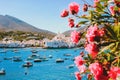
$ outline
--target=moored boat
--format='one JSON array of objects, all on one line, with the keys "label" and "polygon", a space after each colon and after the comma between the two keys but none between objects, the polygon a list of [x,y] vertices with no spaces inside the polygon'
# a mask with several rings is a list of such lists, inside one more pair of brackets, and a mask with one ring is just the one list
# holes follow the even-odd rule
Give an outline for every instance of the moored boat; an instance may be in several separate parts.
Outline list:
[{"label": "moored boat", "polygon": [[40,55],[36,53],[31,53],[33,54],[29,57],[36,58],[40,57]]},{"label": "moored boat", "polygon": [[73,68],[74,66],[74,64],[72,64],[67,67],[69,68]]},{"label": "moored boat", "polygon": [[39,59],[34,59],[34,62],[41,62],[42,60],[38,58]]},{"label": "moored boat", "polygon": [[12,60],[12,57],[4,57],[4,60]]},{"label": "moored boat", "polygon": [[0,71],[0,75],[5,75],[6,73],[4,69],[2,68]]},{"label": "moored boat", "polygon": [[64,62],[64,60],[59,58],[60,59],[56,59],[56,63],[60,63]]},{"label": "moored boat", "polygon": [[28,60],[32,60],[34,59],[30,56],[26,59]]},{"label": "moored boat", "polygon": [[35,50],[30,51],[33,53],[37,53],[39,51]]},{"label": "moored boat", "polygon": [[47,57],[51,58],[54,56],[50,55]]},{"label": "moored boat", "polygon": [[64,54],[64,56],[71,56],[71,54]]},{"label": "moored boat", "polygon": [[19,56],[14,56],[13,59],[13,61],[17,62],[22,61],[21,57]]},{"label": "moored boat", "polygon": [[21,66],[25,67],[32,67],[34,65],[30,62],[27,62]]}]

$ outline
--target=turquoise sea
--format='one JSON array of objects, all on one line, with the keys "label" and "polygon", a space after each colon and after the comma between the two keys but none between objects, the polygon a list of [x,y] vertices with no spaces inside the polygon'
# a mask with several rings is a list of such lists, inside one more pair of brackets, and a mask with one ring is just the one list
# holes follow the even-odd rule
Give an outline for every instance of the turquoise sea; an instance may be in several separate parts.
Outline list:
[{"label": "turquoise sea", "polygon": [[[68,49],[49,49],[33,48],[10,48],[6,49],[0,48],[0,69],[3,68],[6,70],[6,74],[4,75],[0,75],[0,80],[75,80],[74,72],[78,70],[77,69],[75,65],[73,68],[68,68],[69,65],[74,65],[74,63],[73,58],[78,55],[79,55],[80,52],[84,50],[85,49],[80,48]],[[31,50],[35,50],[39,52],[36,53],[40,55],[40,57],[45,57],[49,60],[48,61],[36,62],[36,63],[32,60],[28,60],[33,63],[33,66],[28,68],[24,67],[21,66],[24,64],[28,57],[29,56],[32,54]],[[18,62],[14,62],[14,61],[10,59],[11,60],[4,60],[5,57],[10,58],[8,57],[13,57],[16,56],[21,56],[22,61]],[[64,62],[62,63],[56,63],[56,59],[57,59],[60,58],[64,59]],[[70,54],[70,56],[66,56],[63,54]],[[49,55],[52,55],[52,58],[49,58]],[[5,50],[6,52],[3,51]],[[27,73],[26,75],[24,74]]]}]

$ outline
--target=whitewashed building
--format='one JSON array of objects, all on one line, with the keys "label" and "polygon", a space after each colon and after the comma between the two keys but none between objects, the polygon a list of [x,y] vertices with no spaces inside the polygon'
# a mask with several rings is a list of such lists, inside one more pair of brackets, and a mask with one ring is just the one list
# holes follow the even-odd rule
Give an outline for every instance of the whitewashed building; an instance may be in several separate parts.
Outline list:
[{"label": "whitewashed building", "polygon": [[44,47],[47,48],[68,48],[75,47],[75,44],[71,42],[70,37],[65,37],[65,35],[58,33],[58,35],[57,35],[51,40],[45,39],[43,40],[44,44]]}]

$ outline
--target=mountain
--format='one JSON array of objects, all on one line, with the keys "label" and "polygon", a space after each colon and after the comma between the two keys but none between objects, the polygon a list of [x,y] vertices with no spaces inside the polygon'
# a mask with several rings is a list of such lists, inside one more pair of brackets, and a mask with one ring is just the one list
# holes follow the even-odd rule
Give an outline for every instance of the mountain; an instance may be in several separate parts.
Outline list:
[{"label": "mountain", "polygon": [[69,30],[62,33],[66,36],[70,36],[70,35],[73,30]]},{"label": "mountain", "polygon": [[[85,30],[86,32],[87,26],[85,27],[86,26],[82,26],[79,28],[75,29],[75,30],[81,32],[82,34]],[[71,32],[74,31],[73,29],[71,30],[70,30],[63,32],[64,35],[69,36],[70,36]]]},{"label": "mountain", "polygon": [[2,31],[6,32],[13,31],[18,31],[31,32],[36,32],[50,34],[55,35],[55,33],[45,30],[39,29],[21,20],[17,18],[7,15],[0,15],[0,29],[1,33]]}]

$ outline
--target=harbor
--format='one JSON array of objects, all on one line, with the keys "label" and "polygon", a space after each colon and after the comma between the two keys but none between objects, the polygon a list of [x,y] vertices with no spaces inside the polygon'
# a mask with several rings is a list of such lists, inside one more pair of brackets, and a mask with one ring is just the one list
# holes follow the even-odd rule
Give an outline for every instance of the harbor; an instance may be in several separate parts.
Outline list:
[{"label": "harbor", "polygon": [[[78,70],[77,69],[74,63],[74,57],[78,55],[79,55],[80,51],[83,51],[83,49],[76,48],[70,49],[51,49],[33,48],[8,48],[4,50],[7,52],[1,53],[0,54],[0,69],[4,69],[6,73],[2,75],[0,75],[0,80],[75,80],[74,72]],[[0,47],[0,51],[2,51],[5,49],[1,48]],[[6,58],[7,60],[3,59]],[[18,52],[15,52],[16,51]],[[14,77],[11,77],[12,76]]]}]

